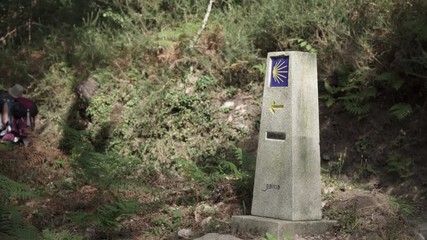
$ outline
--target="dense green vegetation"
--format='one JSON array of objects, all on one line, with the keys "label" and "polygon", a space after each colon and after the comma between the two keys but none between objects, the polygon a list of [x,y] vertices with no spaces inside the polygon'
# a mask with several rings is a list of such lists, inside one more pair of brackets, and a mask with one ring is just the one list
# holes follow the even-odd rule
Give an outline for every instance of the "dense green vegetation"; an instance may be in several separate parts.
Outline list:
[{"label": "dense green vegetation", "polygon": [[[329,107],[339,106],[360,119],[372,116],[371,108],[379,102],[398,122],[413,116],[425,115],[427,100],[427,4],[421,0],[404,1],[396,0],[287,0],[218,0],[214,3],[206,28],[193,48],[188,47],[201,26],[209,1],[178,0],[174,1],[102,0],[56,0],[22,1],[6,0],[0,2],[0,84],[4,89],[17,82],[29,87],[28,95],[37,100],[40,109],[39,144],[59,149],[67,155],[67,159],[57,159],[55,171],[69,165],[72,173],[57,181],[66,189],[75,191],[88,184],[99,191],[98,207],[86,211],[67,208],[67,225],[48,223],[35,225],[42,239],[81,239],[79,231],[72,233],[71,229],[93,227],[112,238],[124,228],[120,223],[129,216],[158,209],[165,214],[151,219],[151,235],[163,236],[189,224],[182,221],[182,213],[168,208],[166,202],[154,201],[146,206],[138,203],[137,196],[125,196],[129,189],[140,189],[160,198],[153,183],[163,178],[183,180],[194,190],[193,195],[173,204],[178,205],[194,205],[211,198],[211,194],[226,182],[232,182],[243,208],[249,207],[254,156],[243,151],[239,144],[257,132],[259,115],[242,115],[252,123],[235,127],[226,119],[231,109],[220,107],[224,101],[240,95],[252,95],[258,105],[261,94],[266,53],[270,51],[295,50],[317,52],[322,101]],[[19,215],[21,202],[37,195],[54,195],[58,192],[42,189],[33,182],[6,177],[15,163],[2,162],[0,166],[0,224],[0,236],[23,239],[22,232],[29,234],[27,239],[32,239],[37,230]],[[412,176],[412,159],[397,150],[388,156],[388,170],[404,178]],[[88,84],[94,84],[96,91],[85,97],[81,90]],[[70,176],[74,179],[71,183],[65,180]]]}]

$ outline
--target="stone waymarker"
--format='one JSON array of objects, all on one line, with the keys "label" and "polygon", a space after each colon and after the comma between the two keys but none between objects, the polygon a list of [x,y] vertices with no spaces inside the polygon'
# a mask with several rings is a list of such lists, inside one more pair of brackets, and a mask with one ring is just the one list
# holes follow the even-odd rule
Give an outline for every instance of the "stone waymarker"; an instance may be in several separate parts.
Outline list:
[{"label": "stone waymarker", "polygon": [[266,232],[282,237],[286,234],[314,234],[323,232],[333,225],[334,221],[321,221],[321,191],[319,129],[319,121],[316,55],[311,53],[289,51],[269,53],[267,59],[261,119],[252,208],[252,216],[232,216],[232,227],[234,231],[251,231],[256,230],[261,233]]}]

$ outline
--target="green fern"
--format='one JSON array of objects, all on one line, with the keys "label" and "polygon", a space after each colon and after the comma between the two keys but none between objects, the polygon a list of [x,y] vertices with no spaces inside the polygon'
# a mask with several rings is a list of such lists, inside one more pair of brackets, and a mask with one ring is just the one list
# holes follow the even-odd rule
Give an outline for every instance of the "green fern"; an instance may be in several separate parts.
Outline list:
[{"label": "green fern", "polygon": [[322,95],[321,96],[320,94],[319,99],[324,101],[326,106],[329,108],[330,107],[336,102],[336,99],[332,96],[328,94],[324,94]]},{"label": "green fern", "polygon": [[131,157],[125,157],[112,153],[108,154],[97,152],[96,153],[95,148],[89,139],[89,134],[85,131],[79,131],[66,126],[64,126],[64,135],[67,136],[62,142],[62,146],[72,153],[70,159],[74,173],[81,182],[93,184],[104,189],[115,186],[119,186],[124,182],[129,183],[131,176],[136,177],[132,174],[139,169],[140,161],[139,159]]},{"label": "green fern", "polygon": [[242,163],[244,160],[244,154],[242,149],[238,147],[234,146],[233,145],[233,149],[237,160]]},{"label": "green fern", "polygon": [[94,213],[79,212],[75,212],[70,214],[72,221],[81,226],[95,225],[102,228],[106,230],[116,230],[120,227],[120,223],[123,218],[126,217],[135,215],[140,209],[138,201],[134,200],[124,200],[115,198],[115,203],[103,205],[96,209]]},{"label": "green fern", "polygon": [[20,213],[17,207],[10,206],[6,207],[0,204],[0,239],[21,240],[30,240],[37,239],[37,229],[33,226],[27,223],[26,221]]},{"label": "green fern", "polygon": [[14,181],[1,174],[0,175],[0,203],[7,203],[12,199],[25,200],[36,197],[37,195],[32,192],[29,187],[23,184]]},{"label": "green fern", "polygon": [[243,149],[236,146],[233,146],[233,151],[234,149],[235,156],[238,162],[239,167],[241,167],[242,171],[247,172],[249,173],[254,171],[254,170],[256,159],[254,155],[249,154],[243,150]]},{"label": "green fern", "polygon": [[397,91],[398,90],[403,86],[404,82],[404,80],[398,76],[399,75],[395,72],[386,72],[384,73],[383,73],[376,78],[376,81],[385,82],[386,84],[387,85],[391,87],[395,90]]},{"label": "green fern", "polygon": [[57,232],[58,231],[54,231],[47,229],[46,229],[42,231],[42,235],[41,239],[44,240],[83,240],[83,237],[76,234],[70,232],[66,230]]},{"label": "green fern", "polygon": [[319,99],[324,101],[327,107],[331,107],[336,101],[336,98],[333,96],[340,91],[340,88],[331,86],[328,81],[325,80],[324,83],[324,88],[326,91],[326,93],[319,96]]},{"label": "green fern", "polygon": [[90,144],[89,139],[89,135],[87,131],[80,131],[72,128],[64,124],[61,125],[62,128],[64,137],[62,139],[60,143],[60,147],[62,151],[71,152],[82,151],[83,149],[92,150],[94,149],[92,145]]},{"label": "green fern", "polygon": [[222,169],[225,173],[230,172],[233,176],[233,177],[237,179],[241,179],[244,175],[237,167],[235,164],[229,161],[226,161],[224,160],[220,162],[220,165]]},{"label": "green fern", "polygon": [[[328,81],[324,81],[324,86],[327,93],[320,96],[319,98],[325,101],[326,106],[328,107],[332,106],[335,102],[339,101],[343,102],[345,109],[349,112],[357,116],[361,116],[366,114],[371,110],[371,106],[369,101],[377,95],[376,89],[372,87],[366,87],[362,88],[354,83],[350,84],[347,84],[342,87],[334,87],[329,84]],[[336,96],[339,93],[344,93],[344,96],[340,97]]]},{"label": "green fern", "polygon": [[330,85],[328,81],[325,80],[324,83],[324,87],[327,92],[327,93],[331,94],[335,94],[340,91],[341,91],[341,88],[337,87],[334,87]]},{"label": "green fern", "polygon": [[376,89],[374,88],[364,88],[364,89],[349,93],[345,96],[338,99],[343,100],[344,106],[345,109],[349,112],[357,116],[361,116],[366,114],[370,111],[371,107],[371,105],[369,102],[370,99],[376,96]]},{"label": "green fern", "polygon": [[203,171],[200,167],[195,164],[184,158],[178,158],[180,159],[176,159],[178,167],[177,170],[182,172],[184,176],[190,179],[202,184],[208,188],[209,188],[213,187],[220,177],[219,175],[221,175],[216,171],[211,171],[216,173],[212,174],[208,174]]},{"label": "green fern", "polygon": [[413,111],[411,105],[410,105],[406,103],[398,103],[394,105],[389,109],[390,113],[398,119],[401,120],[409,116]]},{"label": "green fern", "polygon": [[406,156],[399,154],[393,153],[395,154],[392,154],[388,157],[387,166],[389,172],[393,172],[398,174],[402,179],[406,179],[414,174],[413,166],[414,168],[414,159],[408,156]]},{"label": "green fern", "polygon": [[138,168],[139,160],[135,158],[124,157],[114,154],[110,155],[91,151],[83,151],[74,154],[72,157],[72,164],[75,174],[82,180],[96,185],[100,187],[107,188],[111,186],[117,186],[129,180],[132,175]]},{"label": "green fern", "polygon": [[376,96],[377,92],[375,88],[366,88],[353,92],[348,93],[346,96],[338,98],[345,101],[350,101],[361,102],[365,100],[367,100]]},{"label": "green fern", "polygon": [[253,65],[252,68],[257,69],[263,76],[265,73],[266,68],[265,63],[261,63],[259,64]]},{"label": "green fern", "polygon": [[371,106],[369,103],[365,103],[365,104],[355,101],[347,101],[345,102],[344,103],[344,108],[349,112],[357,116],[361,116],[366,114],[371,110]]},{"label": "green fern", "polygon": [[121,218],[132,216],[136,214],[139,209],[139,205],[138,201],[134,200],[127,200],[129,201],[117,199],[115,203],[105,205],[97,209],[97,220],[103,227],[112,228],[116,228]]},{"label": "green fern", "polygon": [[37,231],[32,225],[28,224],[19,212],[19,208],[15,206],[10,204],[14,200],[26,200],[38,196],[32,192],[29,187],[23,184],[14,181],[1,174],[0,175],[0,239],[18,239],[27,240],[36,239],[36,235]]}]

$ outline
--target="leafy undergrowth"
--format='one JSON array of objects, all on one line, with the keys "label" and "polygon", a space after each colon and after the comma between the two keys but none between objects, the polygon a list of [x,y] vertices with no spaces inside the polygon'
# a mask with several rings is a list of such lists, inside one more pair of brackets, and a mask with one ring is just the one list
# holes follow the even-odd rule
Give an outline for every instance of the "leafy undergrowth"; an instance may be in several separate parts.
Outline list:
[{"label": "leafy undergrowth", "polygon": [[[124,186],[110,188],[94,184],[83,184],[73,172],[70,157],[55,149],[43,147],[34,142],[29,148],[14,146],[2,155],[0,163],[3,169],[11,179],[24,183],[31,189],[25,190],[34,194],[25,200],[15,197],[15,201],[25,220],[40,230],[39,236],[45,239],[178,239],[177,232],[181,229],[191,229],[195,237],[209,232],[230,233],[230,217],[234,215],[247,214],[242,204],[242,194],[236,187],[236,180],[243,177],[239,173],[208,177],[194,165],[183,159],[177,160],[177,164],[186,175],[176,174],[169,170],[161,172],[146,172],[137,181],[129,182]],[[304,237],[318,239],[357,239],[365,237],[369,239],[414,239],[414,224],[408,220],[408,216],[416,211],[415,205],[390,197],[379,189],[363,190],[350,183],[345,183],[324,175],[322,179],[322,201],[324,218],[337,220],[338,224],[334,231],[321,235]],[[245,239],[261,239],[262,236],[247,235],[239,237]],[[236,148],[236,158],[242,157],[240,150]],[[211,188],[205,184],[214,184],[215,188]],[[2,144],[3,149],[11,146]]]},{"label": "leafy undergrowth", "polygon": [[[45,147],[37,144],[37,139],[33,139],[34,144],[29,147],[11,146],[4,142],[3,147],[11,147],[1,158],[2,170],[13,180],[24,184],[30,188],[25,190],[34,195],[28,198],[11,197],[12,201],[18,206],[25,221],[39,229],[42,239],[56,239],[67,236],[74,237],[69,239],[175,239],[177,231],[184,228],[192,229],[196,235],[214,231],[220,232],[228,230],[228,225],[231,215],[242,214],[241,202],[235,189],[235,180],[243,176],[228,174],[209,177],[193,165],[185,160],[178,161],[182,171],[187,171],[188,176],[184,177],[170,171],[154,172],[145,171],[136,181],[127,181],[125,186],[116,185],[112,187],[92,183],[85,183],[76,178],[76,172],[73,171],[70,157],[55,149]],[[216,184],[214,189],[206,186],[206,184]]]}]

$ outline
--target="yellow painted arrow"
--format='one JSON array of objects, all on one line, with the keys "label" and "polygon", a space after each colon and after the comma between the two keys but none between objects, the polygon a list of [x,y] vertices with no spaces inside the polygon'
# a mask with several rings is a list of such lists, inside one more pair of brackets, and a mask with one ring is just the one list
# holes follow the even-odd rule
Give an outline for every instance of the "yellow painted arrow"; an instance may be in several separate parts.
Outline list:
[{"label": "yellow painted arrow", "polygon": [[271,102],[269,109],[271,113],[272,112],[274,115],[275,113],[275,111],[280,109],[284,109],[284,105],[280,105],[276,104],[277,103],[273,100],[272,104]]}]

